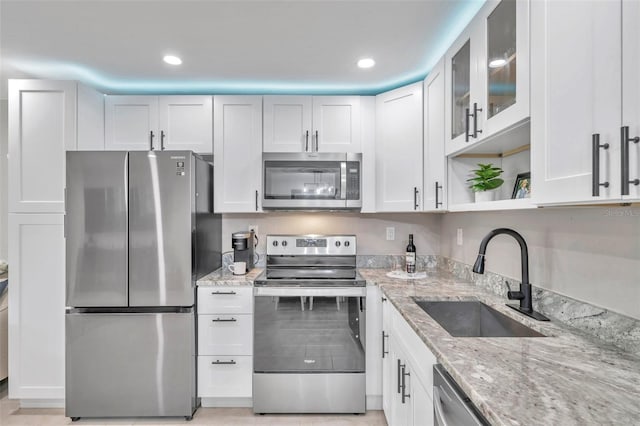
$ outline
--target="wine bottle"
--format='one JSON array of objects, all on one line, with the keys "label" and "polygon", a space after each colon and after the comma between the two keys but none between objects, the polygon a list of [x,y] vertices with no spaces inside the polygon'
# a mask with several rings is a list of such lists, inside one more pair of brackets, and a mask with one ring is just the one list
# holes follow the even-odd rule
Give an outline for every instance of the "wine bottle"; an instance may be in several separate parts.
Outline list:
[{"label": "wine bottle", "polygon": [[412,274],[416,272],[416,248],[413,242],[413,234],[409,234],[409,242],[406,248],[406,273]]}]

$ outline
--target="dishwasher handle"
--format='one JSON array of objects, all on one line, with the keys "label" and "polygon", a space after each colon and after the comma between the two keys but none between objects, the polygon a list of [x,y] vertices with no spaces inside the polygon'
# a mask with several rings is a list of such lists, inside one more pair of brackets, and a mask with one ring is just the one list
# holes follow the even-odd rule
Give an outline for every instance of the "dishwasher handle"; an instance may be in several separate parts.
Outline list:
[{"label": "dishwasher handle", "polygon": [[435,426],[449,426],[445,418],[444,411],[442,404],[438,387],[434,387],[433,391],[434,403],[434,408]]}]

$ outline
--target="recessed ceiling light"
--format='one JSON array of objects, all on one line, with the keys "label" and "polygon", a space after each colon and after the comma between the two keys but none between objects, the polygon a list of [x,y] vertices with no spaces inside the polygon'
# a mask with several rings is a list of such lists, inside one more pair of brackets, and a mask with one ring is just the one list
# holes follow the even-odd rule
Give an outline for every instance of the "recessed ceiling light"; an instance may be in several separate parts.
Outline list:
[{"label": "recessed ceiling light", "polygon": [[360,59],[357,63],[358,67],[363,68],[370,68],[374,66],[375,65],[375,61],[373,59],[369,58],[363,58],[365,59]]},{"label": "recessed ceiling light", "polygon": [[182,60],[179,57],[171,55],[167,55],[163,57],[164,62],[165,62],[172,65],[178,65],[182,64]]},{"label": "recessed ceiling light", "polygon": [[504,59],[500,58],[498,59],[494,59],[489,62],[489,68],[499,68],[504,66],[508,62]]}]

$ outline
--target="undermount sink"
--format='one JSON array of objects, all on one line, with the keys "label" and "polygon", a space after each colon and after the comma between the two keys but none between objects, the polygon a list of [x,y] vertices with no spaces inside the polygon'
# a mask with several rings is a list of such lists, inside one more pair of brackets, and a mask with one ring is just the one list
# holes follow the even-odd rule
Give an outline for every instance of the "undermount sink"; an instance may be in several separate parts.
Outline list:
[{"label": "undermount sink", "polygon": [[479,301],[423,301],[415,300],[419,307],[429,315],[454,337],[545,337],[544,335],[514,320]]}]

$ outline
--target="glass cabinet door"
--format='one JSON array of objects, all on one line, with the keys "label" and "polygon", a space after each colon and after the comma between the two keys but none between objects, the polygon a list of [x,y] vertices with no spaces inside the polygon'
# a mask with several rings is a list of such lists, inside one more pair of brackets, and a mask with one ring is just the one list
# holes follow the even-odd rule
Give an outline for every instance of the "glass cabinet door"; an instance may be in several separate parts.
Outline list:
[{"label": "glass cabinet door", "polygon": [[454,139],[459,136],[468,131],[466,124],[466,118],[467,110],[470,105],[470,72],[471,68],[470,61],[470,41],[467,41],[453,57],[451,61],[452,87],[452,119],[451,138]]},{"label": "glass cabinet door", "polygon": [[489,16],[487,20],[487,97],[488,100],[487,117],[492,117],[516,103],[516,0],[502,0]]}]

